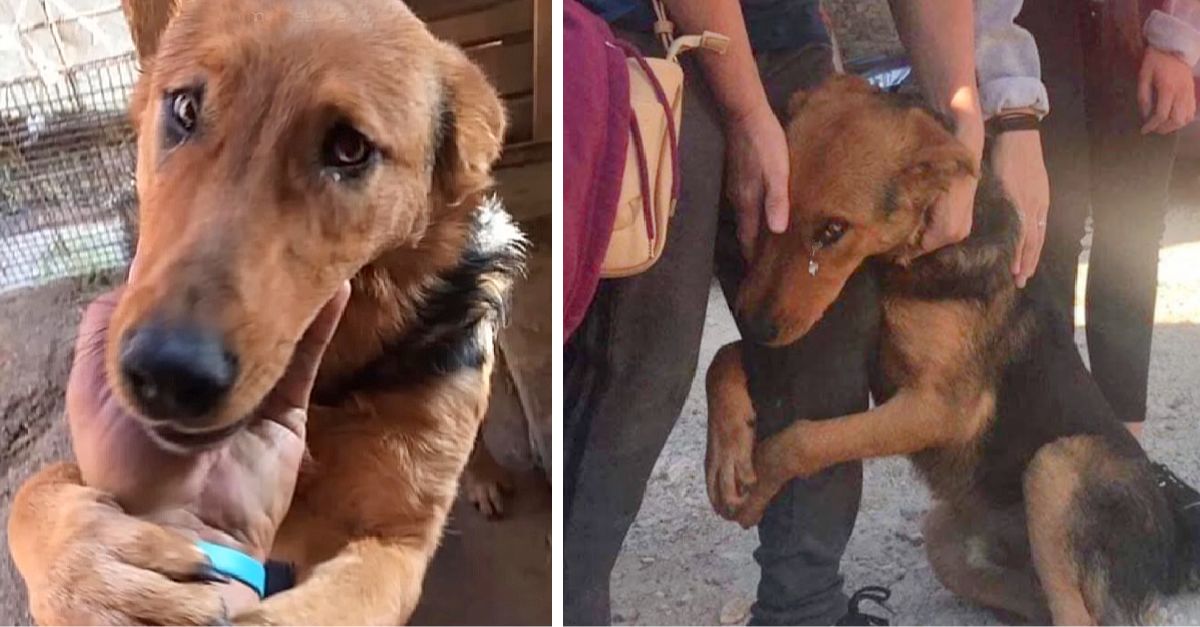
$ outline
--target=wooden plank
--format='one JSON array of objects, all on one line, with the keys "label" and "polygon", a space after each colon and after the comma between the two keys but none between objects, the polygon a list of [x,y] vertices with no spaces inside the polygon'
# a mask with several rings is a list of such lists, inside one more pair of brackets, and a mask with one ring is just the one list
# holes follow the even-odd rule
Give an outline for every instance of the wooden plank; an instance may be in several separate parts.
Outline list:
[{"label": "wooden plank", "polygon": [[504,102],[508,113],[509,124],[505,139],[506,143],[513,143],[527,141],[532,138],[533,111],[533,104],[532,95],[527,94],[522,96],[508,99]]},{"label": "wooden plank", "polygon": [[552,172],[551,161],[545,160],[525,164],[521,166],[496,170],[494,174],[497,184],[497,192],[509,212],[518,220],[522,221],[551,214],[553,205],[552,198]]},{"label": "wooden plank", "polygon": [[518,167],[535,162],[550,161],[552,157],[552,142],[541,142],[527,141],[506,144],[499,163],[495,168],[497,170],[505,168]]},{"label": "wooden plank", "polygon": [[501,95],[508,96],[533,92],[533,66],[532,62],[533,48],[532,42],[526,41],[513,44],[501,43],[466,49],[467,54],[481,66]]},{"label": "wooden plank", "polygon": [[439,38],[455,42],[462,46],[469,46],[479,43],[504,39],[513,35],[527,33],[532,29],[534,21],[533,12],[533,0],[510,0],[503,4],[486,8],[480,11],[452,17],[429,23],[428,27]]},{"label": "wooden plank", "polygon": [[415,14],[427,23],[433,22],[451,17],[484,10],[499,5],[504,4],[511,0],[407,0],[406,3]]},{"label": "wooden plank", "polygon": [[548,141],[552,139],[552,116],[553,106],[552,91],[553,79],[552,56],[552,17],[550,0],[534,0],[533,67],[533,116],[532,137],[535,141],[540,140]]}]

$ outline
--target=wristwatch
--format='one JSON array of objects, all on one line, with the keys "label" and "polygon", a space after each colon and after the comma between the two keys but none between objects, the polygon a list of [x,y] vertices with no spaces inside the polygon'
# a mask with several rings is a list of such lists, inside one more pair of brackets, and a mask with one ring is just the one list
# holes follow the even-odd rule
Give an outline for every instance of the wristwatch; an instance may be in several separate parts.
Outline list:
[{"label": "wristwatch", "polygon": [[295,573],[292,564],[272,560],[262,563],[253,557],[239,550],[205,541],[197,541],[196,545],[207,557],[216,571],[248,586],[256,592],[261,599],[291,588],[295,585]]},{"label": "wristwatch", "polygon": [[1037,115],[1024,112],[1010,112],[1008,113],[1001,113],[987,120],[985,126],[988,134],[994,136],[1008,131],[1040,130],[1040,121]]}]

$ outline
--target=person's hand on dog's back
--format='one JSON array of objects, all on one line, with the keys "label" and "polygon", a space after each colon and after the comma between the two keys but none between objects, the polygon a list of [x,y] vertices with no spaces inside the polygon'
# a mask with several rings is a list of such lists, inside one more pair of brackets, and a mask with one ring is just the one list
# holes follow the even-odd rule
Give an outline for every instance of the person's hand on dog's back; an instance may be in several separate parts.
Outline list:
[{"label": "person's hand on dog's back", "polygon": [[1037,268],[1045,239],[1049,204],[1049,181],[1043,155],[1040,131],[1031,129],[1000,133],[995,139],[990,154],[992,170],[1021,217],[1021,231],[1011,269],[1018,287],[1024,287]]},{"label": "person's hand on dog's back", "polygon": [[87,308],[82,321],[67,390],[67,411],[75,456],[86,485],[112,495],[128,514],[171,528],[190,532],[215,543],[236,548],[265,561],[277,530],[289,508],[304,453],[309,396],[320,360],[346,305],[350,291],[347,283],[323,308],[297,346],[289,369],[244,428],[217,448],[189,455],[167,452],[144,432],[143,427],[122,407],[108,384],[104,363],[108,324],[120,297],[120,290],[101,296]]}]

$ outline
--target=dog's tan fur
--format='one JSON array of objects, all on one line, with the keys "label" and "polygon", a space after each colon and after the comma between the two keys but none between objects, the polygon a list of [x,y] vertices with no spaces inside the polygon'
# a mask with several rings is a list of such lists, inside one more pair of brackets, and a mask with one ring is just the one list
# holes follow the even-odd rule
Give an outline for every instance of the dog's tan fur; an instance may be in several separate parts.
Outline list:
[{"label": "dog's tan fur", "polygon": [[[240,358],[253,367],[243,369],[228,400],[209,419],[209,426],[232,425],[255,406],[282,373],[302,332],[340,283],[353,275],[353,295],[320,369],[316,394],[337,387],[385,351],[388,342],[418,324],[416,309],[432,278],[460,262],[470,215],[491,183],[490,169],[500,153],[505,123],[502,105],[479,69],[460,50],[433,37],[416,17],[395,0],[315,1],[213,0],[145,10],[149,3],[125,2],[145,68],[131,108],[139,138],[137,182],[141,211],[137,269],[111,322],[108,372],[117,373],[117,344],[125,331],[149,317],[195,319],[224,331]],[[480,369],[465,369],[402,388],[357,392],[336,406],[312,408],[307,431],[312,461],[303,468],[293,504],[277,538],[273,557],[296,563],[301,583],[234,620],[254,624],[388,624],[404,622],[412,612],[487,406],[492,356],[488,337],[486,356]],[[200,557],[188,541],[124,514],[106,495],[84,487],[75,467],[63,464],[39,473],[17,494],[9,527],[14,559],[28,583],[34,616],[41,624],[112,622],[207,624],[223,615],[211,586],[171,582],[162,575],[193,572]],[[331,115],[349,116],[381,149],[387,164],[364,185],[324,187],[308,177],[305,161]],[[160,114],[163,93],[205,78],[205,139],[167,155],[162,148]],[[443,154],[432,155],[443,106],[454,123]]]}]

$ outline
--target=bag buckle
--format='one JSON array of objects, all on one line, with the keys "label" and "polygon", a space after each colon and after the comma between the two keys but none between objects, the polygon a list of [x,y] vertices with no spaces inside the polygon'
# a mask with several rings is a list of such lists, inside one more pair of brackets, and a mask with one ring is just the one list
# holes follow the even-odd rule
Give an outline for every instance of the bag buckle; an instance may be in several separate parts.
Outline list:
[{"label": "bag buckle", "polygon": [[722,34],[709,31],[705,31],[701,34],[676,37],[667,51],[667,60],[678,63],[678,54],[697,48],[712,51],[722,55],[727,51],[730,41],[729,37]]}]

